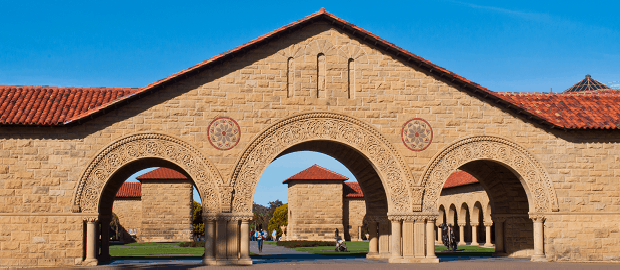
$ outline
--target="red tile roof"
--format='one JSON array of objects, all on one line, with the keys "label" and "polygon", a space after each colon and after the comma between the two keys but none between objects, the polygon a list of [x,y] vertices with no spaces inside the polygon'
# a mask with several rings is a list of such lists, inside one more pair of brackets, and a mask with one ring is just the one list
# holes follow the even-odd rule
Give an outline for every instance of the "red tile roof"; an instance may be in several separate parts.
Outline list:
[{"label": "red tile roof", "polygon": [[115,88],[91,88],[69,87],[25,86],[0,85],[0,124],[29,125],[60,125],[69,120],[91,114],[121,98],[129,95],[139,89]]},{"label": "red tile roof", "polygon": [[[139,98],[141,96],[162,88],[169,84],[197,73],[249,50],[278,38],[282,33],[286,33],[302,27],[319,20],[327,21],[344,30],[373,44],[377,47],[423,69],[480,98],[510,109],[516,113],[524,115],[529,120],[553,127],[558,127],[567,129],[578,128],[618,128],[613,123],[619,122],[620,118],[615,114],[605,116],[597,114],[606,110],[605,106],[612,104],[616,99],[607,99],[603,108],[595,109],[585,115],[577,113],[572,114],[570,121],[559,121],[551,115],[543,113],[538,113],[528,105],[521,103],[522,99],[516,98],[512,94],[492,92],[476,83],[436,65],[425,59],[384,40],[378,36],[329,13],[322,8],[318,12],[275,30],[238,47],[210,58],[194,66],[152,83],[143,88],[137,89],[126,89],[129,93],[117,93],[115,98],[104,99],[108,102],[95,102],[93,108],[89,102],[94,98],[75,99],[71,93],[62,95],[59,101],[46,99],[40,101],[29,98],[7,99],[8,93],[12,93],[10,89],[20,88],[16,86],[5,87],[0,89],[0,94],[3,98],[0,124],[21,124],[54,125],[78,123],[98,114],[106,112],[108,107],[121,105]],[[574,105],[586,107],[594,104],[592,97],[572,96]],[[536,101],[538,107],[554,106],[554,104],[541,101]],[[67,110],[63,97],[72,100]],[[47,112],[45,118],[36,113],[31,117],[32,112]],[[73,107],[80,108],[77,112],[70,113]],[[58,88],[58,90],[67,91],[71,88]],[[32,96],[32,94],[25,92],[24,96]],[[48,112],[55,112],[50,117]],[[558,109],[565,107],[559,105]],[[13,109],[13,107],[25,109]],[[546,94],[538,93],[543,96]]]},{"label": "red tile roof", "polygon": [[156,169],[140,176],[136,177],[136,179],[141,180],[148,180],[165,179],[172,180],[170,179],[178,180],[182,180],[187,179],[187,177],[181,173],[177,171],[167,168],[162,167],[157,169]]},{"label": "red tile roof", "polygon": [[443,187],[444,189],[449,188],[457,187],[467,185],[478,183],[478,180],[470,174],[464,171],[456,171],[449,176],[445,183]]},{"label": "red tile roof", "polygon": [[363,193],[359,184],[359,182],[347,181],[345,183],[344,181],[343,192],[345,197],[348,198],[362,198],[364,197]]},{"label": "red tile roof", "polygon": [[340,174],[336,173],[332,171],[319,166],[316,164],[290,177],[282,182],[284,184],[291,180],[340,180],[344,181],[349,179],[349,178]]},{"label": "red tile roof", "polygon": [[620,91],[614,91],[602,90],[604,91],[588,92],[560,93],[559,94],[549,93],[496,93],[505,100],[525,110],[531,114],[542,118],[556,126],[571,129],[616,129],[620,128]]},{"label": "red tile roof", "polygon": [[124,182],[120,189],[119,190],[116,195],[117,198],[140,198],[141,196],[141,183],[139,182]]}]

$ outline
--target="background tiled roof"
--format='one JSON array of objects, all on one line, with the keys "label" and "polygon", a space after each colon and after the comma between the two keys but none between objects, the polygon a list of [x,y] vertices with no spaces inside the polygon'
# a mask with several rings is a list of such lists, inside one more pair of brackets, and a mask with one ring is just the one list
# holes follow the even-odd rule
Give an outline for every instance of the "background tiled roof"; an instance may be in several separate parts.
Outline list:
[{"label": "background tiled roof", "polygon": [[35,125],[59,125],[71,120],[82,117],[110,104],[119,99],[136,91],[138,89],[116,88],[94,88],[27,86],[20,86],[0,85],[0,124]]},{"label": "background tiled roof", "polygon": [[350,198],[363,198],[364,196],[360,186],[359,187],[359,182],[350,181],[346,181],[345,183],[344,181],[343,192],[345,197]]},{"label": "background tiled roof", "polygon": [[606,85],[592,78],[590,77],[592,76],[588,75],[587,74],[585,78],[568,89],[564,91],[564,93],[575,92],[587,91],[608,90],[613,90]]},{"label": "background tiled roof", "polygon": [[330,170],[326,169],[315,164],[312,166],[290,177],[283,181],[283,184],[290,180],[344,180],[348,180],[348,177],[342,175],[334,172]]},{"label": "background tiled roof", "polygon": [[478,183],[478,180],[470,174],[464,171],[456,171],[449,176],[444,185],[443,188],[451,188]]},{"label": "background tiled roof", "polygon": [[117,198],[140,198],[141,196],[141,183],[139,182],[124,182],[120,189],[119,190],[116,195]]},{"label": "background tiled roof", "polygon": [[524,109],[528,112],[534,115],[544,119],[556,126],[573,129],[616,129],[620,128],[620,91],[610,91],[605,90],[596,92],[552,93],[496,93],[505,100]]},{"label": "background tiled roof", "polygon": [[136,179],[141,180],[145,180],[166,179],[173,179],[182,180],[187,179],[187,177],[181,173],[177,171],[167,168],[161,167],[145,174],[136,177]]}]

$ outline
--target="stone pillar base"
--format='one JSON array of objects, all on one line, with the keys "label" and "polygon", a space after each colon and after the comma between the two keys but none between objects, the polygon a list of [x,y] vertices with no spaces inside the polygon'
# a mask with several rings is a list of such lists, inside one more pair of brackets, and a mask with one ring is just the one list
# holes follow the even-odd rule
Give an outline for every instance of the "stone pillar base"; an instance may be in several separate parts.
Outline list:
[{"label": "stone pillar base", "polygon": [[251,259],[247,259],[227,260],[223,260],[207,259],[203,259],[203,264],[212,266],[214,265],[218,266],[229,265],[252,265],[252,261]]},{"label": "stone pillar base", "polygon": [[495,247],[495,245],[491,243],[486,243],[482,246],[487,248],[491,248]]},{"label": "stone pillar base", "polygon": [[369,253],[371,252],[367,253],[367,254],[366,258],[370,260],[377,260],[381,259],[379,253]]},{"label": "stone pillar base", "polygon": [[98,265],[98,260],[96,259],[87,259],[83,261],[82,265],[89,266],[94,266]]},{"label": "stone pillar base", "polygon": [[390,263],[400,263],[404,264],[415,263],[439,263],[439,259],[437,258],[420,258],[406,257],[404,258],[397,260],[399,261],[394,261],[390,260]]},{"label": "stone pillar base", "polygon": [[548,261],[545,255],[532,255],[531,257],[531,261],[536,262],[548,262]]}]

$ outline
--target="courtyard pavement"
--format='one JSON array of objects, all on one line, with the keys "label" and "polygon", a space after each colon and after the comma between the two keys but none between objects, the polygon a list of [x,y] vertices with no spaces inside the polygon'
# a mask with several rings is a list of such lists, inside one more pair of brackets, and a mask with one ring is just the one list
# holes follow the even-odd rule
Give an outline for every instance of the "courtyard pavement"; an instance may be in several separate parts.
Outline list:
[{"label": "courtyard pavement", "polygon": [[388,269],[454,269],[458,270],[477,269],[499,269],[503,270],[514,269],[553,269],[562,270],[585,269],[620,269],[620,263],[536,263],[523,259],[497,258],[486,256],[472,256],[440,255],[441,264],[390,264],[385,261],[378,261],[368,260],[363,257],[348,256],[311,254],[306,252],[297,251],[279,246],[265,244],[262,253],[258,252],[257,242],[251,242],[250,251],[262,256],[253,256],[253,266],[203,266],[200,259],[163,259],[141,260],[115,260],[106,265],[86,268],[111,269],[247,269],[263,269],[267,270],[280,269],[332,269],[339,270]]}]

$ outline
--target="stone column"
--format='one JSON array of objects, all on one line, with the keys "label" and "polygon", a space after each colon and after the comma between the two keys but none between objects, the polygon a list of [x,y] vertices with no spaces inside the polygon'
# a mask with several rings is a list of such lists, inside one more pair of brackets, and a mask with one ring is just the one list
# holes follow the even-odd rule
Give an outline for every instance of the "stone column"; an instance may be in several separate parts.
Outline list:
[{"label": "stone column", "polygon": [[369,251],[367,255],[367,258],[375,258],[372,256],[378,256],[378,246],[377,227],[377,223],[374,221],[368,221],[369,243]]},{"label": "stone column", "polygon": [[390,217],[391,225],[392,238],[391,243],[391,256],[389,260],[390,263],[399,262],[403,258],[401,252],[401,219],[397,217]]},{"label": "stone column", "polygon": [[252,264],[252,261],[250,257],[249,250],[249,243],[250,245],[249,236],[249,219],[242,219],[240,229],[240,235],[241,233],[240,240],[240,264]]},{"label": "stone column", "polygon": [[403,221],[402,228],[402,248],[403,262],[406,263],[412,262],[415,257],[414,248],[414,221],[413,217],[408,217]]},{"label": "stone column", "polygon": [[464,230],[466,223],[460,223],[460,222],[458,223],[459,227],[459,242],[456,244],[459,246],[465,246],[466,244],[465,240],[464,239],[464,234],[465,230]]},{"label": "stone column", "polygon": [[492,220],[491,222],[486,222],[484,223],[486,232],[485,237],[485,242],[484,247],[493,247],[493,245],[491,242],[491,228],[493,224]]},{"label": "stone column", "polygon": [[425,258],[425,218],[422,216],[417,216],[415,217],[414,226],[414,254],[416,259],[420,259]]},{"label": "stone column", "polygon": [[90,265],[97,265],[98,261],[96,257],[97,253],[97,235],[96,230],[97,218],[91,217],[86,218],[87,233],[86,242],[86,258],[83,264]]},{"label": "stone column", "polygon": [[216,248],[215,253],[215,257],[216,261],[221,262],[226,261],[227,241],[227,222],[226,220],[222,218],[218,218],[216,222],[216,240],[215,244]]},{"label": "stone column", "polygon": [[214,263],[215,259],[215,243],[216,233],[215,218],[203,216],[203,220],[205,227],[205,252],[203,256],[203,263],[206,265],[210,265]]},{"label": "stone column", "polygon": [[435,239],[434,235],[435,225],[435,217],[430,217],[427,219],[426,228],[426,245],[427,249],[426,254],[426,258],[438,262],[437,256],[435,254],[435,242],[434,244]]},{"label": "stone column", "polygon": [[532,216],[529,218],[533,220],[534,238],[534,254],[531,258],[531,261],[540,262],[545,262],[547,261],[546,257],[544,253],[544,222],[546,218],[543,216]]},{"label": "stone column", "polygon": [[227,230],[227,257],[229,261],[236,262],[239,258],[239,228],[239,224],[240,220],[236,217],[228,217]]},{"label": "stone column", "polygon": [[387,219],[383,218],[385,219],[378,223],[379,227],[379,254],[381,258],[386,259],[390,258],[391,256],[390,251],[389,253],[390,247],[390,238],[389,240],[390,232],[390,226]]},{"label": "stone column", "polygon": [[473,246],[477,246],[479,245],[478,240],[478,225],[480,224],[476,223],[472,223],[471,225],[472,229],[472,240],[471,245]]},{"label": "stone column", "polygon": [[442,232],[440,227],[438,226],[436,226],[437,233],[436,234],[436,244],[442,244],[441,233]]},{"label": "stone column", "polygon": [[101,261],[109,261],[111,258],[109,253],[110,239],[109,230],[111,218],[109,217],[102,217],[100,218],[101,230],[101,251],[99,259]]},{"label": "stone column", "polygon": [[506,218],[494,218],[495,222],[495,254],[499,255],[503,255],[505,254],[504,245],[504,239],[503,226],[505,219]]},{"label": "stone column", "polygon": [[358,226],[358,240],[356,241],[362,241],[362,226]]}]

